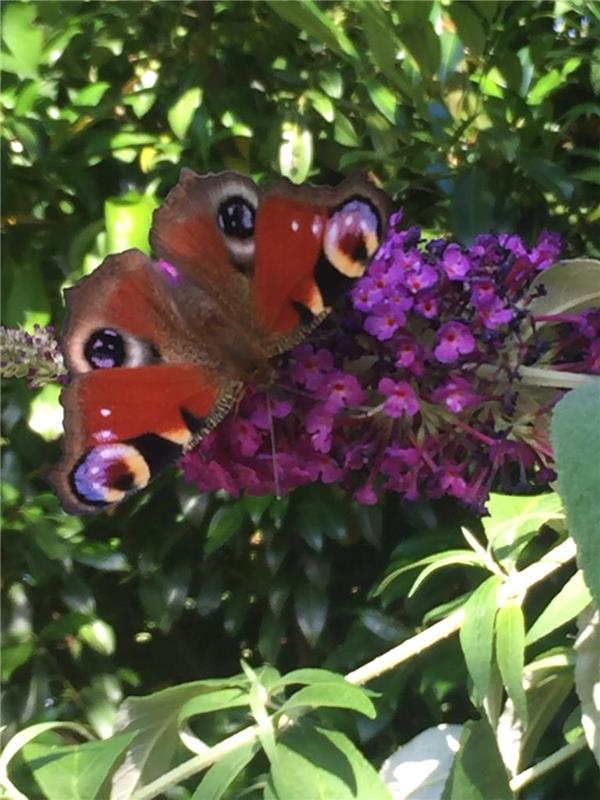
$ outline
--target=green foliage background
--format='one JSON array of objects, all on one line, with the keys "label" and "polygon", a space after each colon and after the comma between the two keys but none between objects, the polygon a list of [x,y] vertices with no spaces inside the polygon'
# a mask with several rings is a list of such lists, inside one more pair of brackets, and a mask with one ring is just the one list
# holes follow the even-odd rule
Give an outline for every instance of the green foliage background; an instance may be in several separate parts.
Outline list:
[{"label": "green foliage background", "polygon": [[[3,325],[62,323],[61,288],[95,267],[106,254],[134,245],[145,248],[150,212],[175,182],[182,165],[200,172],[233,168],[262,181],[283,171],[298,181],[335,182],[353,169],[371,170],[404,209],[407,223],[421,225],[428,236],[455,236],[461,243],[486,230],[512,230],[530,241],[546,226],[563,233],[567,255],[599,256],[598,221],[600,74],[597,6],[573,2],[189,2],[3,2],[2,61]],[[255,665],[269,660],[283,670],[314,664],[345,672],[407,637],[425,619],[430,621],[479,582],[471,570],[457,569],[432,577],[426,590],[406,600],[409,577],[382,601],[368,596],[393,557],[408,562],[458,545],[464,513],[450,503],[404,507],[396,496],[369,510],[333,490],[315,485],[281,501],[200,496],[172,474],[113,514],[82,521],[63,514],[41,476],[58,455],[54,418],[58,391],[52,386],[36,394],[16,383],[4,391],[4,525],[5,723],[10,734],[24,724],[51,719],[83,719],[101,736],[110,733],[120,699],[193,679],[236,674],[241,655]],[[461,722],[473,715],[465,666],[456,641],[448,641],[427,657],[380,680],[377,720],[361,720],[354,734],[375,762],[422,729],[443,721]],[[590,762],[583,753],[574,765],[549,777],[537,797],[555,798],[565,786],[588,786]],[[545,734],[544,749],[549,753],[560,742],[562,718]],[[229,733],[218,719],[207,735],[215,741]]]}]

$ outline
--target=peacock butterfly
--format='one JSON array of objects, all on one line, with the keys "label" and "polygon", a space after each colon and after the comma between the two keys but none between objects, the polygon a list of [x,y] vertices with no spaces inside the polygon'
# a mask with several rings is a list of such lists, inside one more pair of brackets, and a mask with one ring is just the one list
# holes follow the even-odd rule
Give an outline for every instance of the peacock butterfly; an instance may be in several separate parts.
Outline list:
[{"label": "peacock butterfly", "polygon": [[90,275],[66,291],[67,318],[62,344],[71,379],[60,397],[65,410],[63,455],[49,477],[66,511],[79,514],[107,509],[141,488],[221,421],[247,384],[268,384],[272,377],[270,358],[293,347],[326,317],[336,299],[362,274],[385,234],[389,198],[364,177],[349,178],[336,187],[297,186],[284,179],[263,192],[250,178],[231,172],[201,176],[184,168],[177,184],[154,215],[150,236],[155,261],[134,249],[110,256]]}]

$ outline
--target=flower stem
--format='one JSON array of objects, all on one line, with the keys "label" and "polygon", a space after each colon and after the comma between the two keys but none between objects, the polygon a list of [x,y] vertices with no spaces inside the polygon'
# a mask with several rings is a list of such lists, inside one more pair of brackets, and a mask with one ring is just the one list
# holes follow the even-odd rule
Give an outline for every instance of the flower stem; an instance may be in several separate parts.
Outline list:
[{"label": "flower stem", "polygon": [[587,746],[586,738],[583,735],[576,740],[566,745],[533,766],[516,775],[510,782],[510,787],[514,792],[518,792],[526,786],[568,759]]}]

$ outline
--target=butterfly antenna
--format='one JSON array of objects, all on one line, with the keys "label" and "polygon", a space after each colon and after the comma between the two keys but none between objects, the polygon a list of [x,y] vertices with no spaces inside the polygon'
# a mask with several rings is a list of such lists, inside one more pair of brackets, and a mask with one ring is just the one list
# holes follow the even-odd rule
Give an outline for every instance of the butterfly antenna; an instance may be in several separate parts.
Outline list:
[{"label": "butterfly antenna", "polygon": [[274,423],[269,393],[267,391],[266,396],[266,401],[269,423],[270,438],[273,469],[273,476],[275,495],[277,499],[281,498],[280,484],[275,437]]}]

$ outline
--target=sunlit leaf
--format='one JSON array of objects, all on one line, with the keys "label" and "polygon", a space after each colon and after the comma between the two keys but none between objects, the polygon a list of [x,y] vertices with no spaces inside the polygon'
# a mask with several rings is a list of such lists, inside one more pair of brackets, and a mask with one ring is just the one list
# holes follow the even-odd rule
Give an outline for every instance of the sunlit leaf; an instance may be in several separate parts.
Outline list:
[{"label": "sunlit leaf", "polygon": [[584,610],[592,600],[590,592],[584,581],[583,573],[579,570],[551,600],[543,611],[538,617],[527,633],[526,638],[526,645],[532,644],[555,630],[570,621]]},{"label": "sunlit leaf", "polygon": [[342,26],[336,24],[329,16],[326,11],[321,9],[314,0],[288,0],[282,3],[275,0],[268,3],[272,10],[302,31],[306,31],[312,37],[340,55],[355,58],[357,54],[355,47],[344,31]]},{"label": "sunlit leaf", "polygon": [[288,713],[294,709],[305,707],[311,708],[330,707],[341,708],[356,711],[372,719],[376,716],[375,707],[362,688],[338,681],[332,682],[319,682],[303,687],[292,695],[281,707],[282,713]]},{"label": "sunlit leaf", "polygon": [[22,77],[35,77],[42,53],[43,33],[39,25],[36,21],[36,8],[35,4],[13,2],[5,5],[3,9],[2,24],[2,38],[12,55],[12,60],[5,65],[12,68]]},{"label": "sunlit leaf", "polygon": [[331,798],[337,800],[356,800],[363,797],[372,800],[390,800],[391,796],[374,769],[346,736],[342,732],[304,726],[291,728],[277,743],[278,760],[271,770],[270,778],[271,788],[278,800],[306,800],[310,798]]},{"label": "sunlit leaf", "polygon": [[600,448],[600,379],[596,378],[588,384],[568,393],[556,407],[552,424],[552,440],[556,455],[559,491],[564,502],[569,530],[577,544],[578,562],[596,604],[600,605],[600,507],[598,501],[600,494],[600,471],[598,467],[598,455]]},{"label": "sunlit leaf", "polygon": [[65,800],[87,800],[98,795],[101,787],[118,759],[136,735],[132,732],[115,736],[101,742],[90,742],[75,746],[55,748],[46,755],[29,763],[29,767],[35,776],[36,781],[47,797]]},{"label": "sunlit leaf", "polygon": [[29,427],[47,441],[54,441],[62,435],[63,429],[63,409],[59,402],[60,387],[54,384],[47,384],[37,394],[31,405],[28,423]]},{"label": "sunlit leaf", "polygon": [[185,138],[191,123],[194,114],[201,104],[203,95],[202,89],[198,87],[194,87],[185,91],[170,108],[167,117],[172,130],[179,139]]}]

